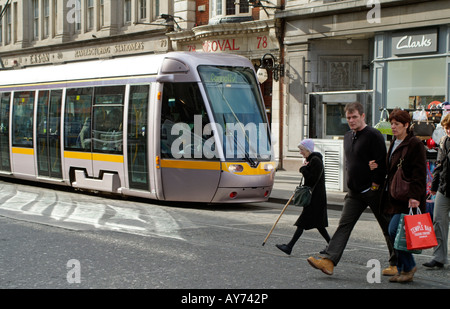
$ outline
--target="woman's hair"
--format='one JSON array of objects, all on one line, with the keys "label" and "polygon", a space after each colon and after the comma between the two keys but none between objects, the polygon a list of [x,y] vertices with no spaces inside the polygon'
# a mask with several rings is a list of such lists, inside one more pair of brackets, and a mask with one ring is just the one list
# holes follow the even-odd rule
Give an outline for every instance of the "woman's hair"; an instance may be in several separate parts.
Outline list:
[{"label": "woman's hair", "polygon": [[411,116],[409,112],[399,109],[395,109],[390,113],[389,117],[389,121],[391,122],[394,120],[406,125],[407,122],[409,125],[407,129],[407,133],[409,133],[410,129],[411,121]]},{"label": "woman's hair", "polygon": [[442,118],[441,123],[441,124],[444,129],[450,127],[450,113],[448,114],[447,114]]}]

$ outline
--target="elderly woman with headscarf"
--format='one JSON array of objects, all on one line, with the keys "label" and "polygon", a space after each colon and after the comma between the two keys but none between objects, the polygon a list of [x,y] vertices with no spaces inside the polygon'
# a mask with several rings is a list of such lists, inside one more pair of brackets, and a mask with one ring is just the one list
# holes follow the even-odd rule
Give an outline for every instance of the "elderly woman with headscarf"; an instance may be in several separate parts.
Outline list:
[{"label": "elderly woman with headscarf", "polygon": [[305,158],[304,164],[300,167],[299,172],[303,175],[304,181],[304,185],[313,188],[310,204],[304,208],[299,218],[294,224],[297,228],[291,240],[288,244],[277,244],[276,247],[290,256],[293,247],[305,230],[316,228],[328,244],[330,237],[326,229],[328,225],[327,210],[327,201],[325,183],[325,178],[323,160],[323,156],[318,152],[314,152],[314,142],[310,139],[305,139],[299,143],[298,147],[301,155]]}]

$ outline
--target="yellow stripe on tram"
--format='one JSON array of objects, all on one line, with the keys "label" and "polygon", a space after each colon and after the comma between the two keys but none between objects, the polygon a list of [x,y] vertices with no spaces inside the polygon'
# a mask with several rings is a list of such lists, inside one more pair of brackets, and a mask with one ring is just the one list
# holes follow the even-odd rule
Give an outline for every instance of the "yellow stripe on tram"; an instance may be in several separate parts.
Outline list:
[{"label": "yellow stripe on tram", "polygon": [[34,155],[34,149],[32,148],[22,148],[12,147],[12,153],[17,154]]},{"label": "yellow stripe on tram", "polygon": [[187,169],[208,170],[215,170],[220,171],[221,167],[220,162],[218,161],[214,162],[208,161],[199,161],[179,160],[161,160],[161,167],[164,168],[172,168]]},{"label": "yellow stripe on tram", "polygon": [[123,155],[102,154],[85,152],[76,152],[66,151],[64,152],[64,156],[65,158],[78,159],[86,160],[101,161],[119,163],[123,163],[124,161]]},{"label": "yellow stripe on tram", "polygon": [[193,169],[202,170],[213,170],[230,172],[229,167],[232,165],[239,165],[243,168],[241,172],[234,172],[234,174],[239,175],[265,175],[269,174],[274,170],[275,162],[260,162],[257,168],[253,168],[246,162],[226,162],[212,161],[178,160],[169,160],[161,160],[160,166],[163,168]]}]

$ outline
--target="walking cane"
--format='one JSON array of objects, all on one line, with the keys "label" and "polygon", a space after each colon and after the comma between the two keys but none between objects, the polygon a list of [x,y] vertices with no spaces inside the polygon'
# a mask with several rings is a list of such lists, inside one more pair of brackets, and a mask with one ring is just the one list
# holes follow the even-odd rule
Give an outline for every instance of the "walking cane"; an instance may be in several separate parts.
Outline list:
[{"label": "walking cane", "polygon": [[281,217],[292,200],[295,194],[295,192],[294,192],[282,210],[276,221],[272,227],[270,231],[264,241],[262,245],[263,246],[264,246],[267,240],[271,234],[278,222]]}]

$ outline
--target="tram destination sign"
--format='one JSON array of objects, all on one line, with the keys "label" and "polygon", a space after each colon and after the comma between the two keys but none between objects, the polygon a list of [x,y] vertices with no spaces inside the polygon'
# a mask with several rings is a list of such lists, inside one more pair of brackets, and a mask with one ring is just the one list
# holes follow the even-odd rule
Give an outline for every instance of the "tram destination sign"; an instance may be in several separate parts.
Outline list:
[{"label": "tram destination sign", "polygon": [[433,28],[431,29],[422,29],[414,31],[403,32],[395,33],[392,37],[392,55],[407,55],[423,53],[433,53],[438,51],[438,28]]}]

